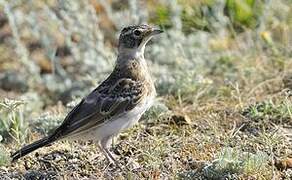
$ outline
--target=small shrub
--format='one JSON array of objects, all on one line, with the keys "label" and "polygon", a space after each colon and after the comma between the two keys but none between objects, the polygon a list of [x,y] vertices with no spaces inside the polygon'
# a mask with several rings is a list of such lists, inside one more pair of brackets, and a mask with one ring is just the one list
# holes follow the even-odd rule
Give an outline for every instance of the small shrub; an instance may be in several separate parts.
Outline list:
[{"label": "small shrub", "polygon": [[53,130],[60,125],[63,120],[64,116],[65,115],[60,114],[46,113],[42,113],[38,118],[33,121],[33,129],[42,134],[46,135],[50,134]]},{"label": "small shrub", "polygon": [[234,179],[238,178],[240,174],[247,175],[258,175],[258,177],[263,177],[263,176],[267,177],[271,174],[267,174],[265,170],[268,165],[268,155],[260,151],[255,154],[243,152],[239,150],[231,148],[224,148],[219,154],[217,159],[215,160],[208,166],[203,169],[204,173],[204,174],[207,178],[214,179],[219,179],[230,178]]},{"label": "small shrub", "polygon": [[6,99],[4,101],[0,102],[0,133],[4,136],[8,134],[9,135],[20,144],[24,142],[26,137],[28,128],[28,124],[24,121],[24,114],[22,106],[24,103],[23,101],[19,101]]},{"label": "small shrub", "polygon": [[156,121],[160,119],[162,117],[169,112],[169,111],[168,107],[164,104],[158,101],[155,101],[153,106],[144,114],[142,119],[146,119],[146,120],[148,123],[152,121]]},{"label": "small shrub", "polygon": [[212,164],[206,167],[205,166],[204,172],[205,176],[209,178],[215,179],[218,178],[229,177],[240,172],[240,170],[242,167],[242,160],[241,162],[239,151],[235,150],[231,148],[225,148],[227,149],[223,149],[223,151],[219,153],[218,157],[219,158],[212,162]]},{"label": "small shrub", "polygon": [[260,151],[259,150],[256,154],[246,153],[245,153],[243,162],[243,166],[242,170],[244,174],[251,175],[256,174],[264,170],[268,164],[268,158],[267,154]]}]

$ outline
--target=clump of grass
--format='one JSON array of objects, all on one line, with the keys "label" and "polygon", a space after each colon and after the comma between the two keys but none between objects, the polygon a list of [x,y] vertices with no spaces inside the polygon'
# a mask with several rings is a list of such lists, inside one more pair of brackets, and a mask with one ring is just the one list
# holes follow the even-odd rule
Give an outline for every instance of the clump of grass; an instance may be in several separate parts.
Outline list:
[{"label": "clump of grass", "polygon": [[287,123],[291,122],[292,116],[292,105],[290,101],[288,99],[278,102],[274,102],[271,100],[266,101],[257,103],[254,104],[245,109],[242,113],[244,116],[256,122],[259,122],[264,120],[268,120],[274,122],[272,123],[280,124]]},{"label": "clump of grass", "polygon": [[210,165],[205,167],[203,170],[204,175],[208,178],[210,179],[239,178],[240,175],[244,175],[247,176],[252,175],[256,175],[259,177],[269,177],[270,175],[271,174],[267,173],[266,169],[268,165],[268,158],[267,154],[264,153],[259,151],[255,154],[243,152],[239,150],[231,148],[224,148],[219,154],[217,159],[213,161]]},{"label": "clump of grass", "polygon": [[289,151],[289,144],[287,147],[287,143],[284,135],[283,136],[279,130],[275,130],[271,132],[264,131],[257,134],[257,136],[253,136],[250,139],[251,146],[252,145],[258,144],[257,149],[259,149],[268,153],[271,154],[271,153],[277,156],[283,156],[283,152],[285,154],[286,151]]}]

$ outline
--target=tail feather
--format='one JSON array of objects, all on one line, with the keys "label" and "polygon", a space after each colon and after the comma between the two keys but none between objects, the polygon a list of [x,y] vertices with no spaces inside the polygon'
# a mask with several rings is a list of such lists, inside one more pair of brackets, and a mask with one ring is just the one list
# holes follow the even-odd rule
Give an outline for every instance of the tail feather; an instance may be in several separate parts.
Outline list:
[{"label": "tail feather", "polygon": [[20,158],[28,154],[37,149],[47,145],[51,143],[52,142],[50,138],[48,137],[44,137],[46,138],[41,139],[30,144],[26,146],[25,146],[11,155],[12,161],[12,162],[15,161]]}]

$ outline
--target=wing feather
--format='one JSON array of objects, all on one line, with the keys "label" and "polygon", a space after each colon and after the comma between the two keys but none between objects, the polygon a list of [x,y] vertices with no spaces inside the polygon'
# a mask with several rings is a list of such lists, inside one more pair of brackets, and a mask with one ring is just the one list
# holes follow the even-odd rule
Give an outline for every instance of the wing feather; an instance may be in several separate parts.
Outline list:
[{"label": "wing feather", "polygon": [[71,111],[67,116],[64,121],[59,128],[56,129],[52,136],[56,139],[61,139],[70,135],[82,132],[92,127],[95,127],[100,125],[114,117],[122,114],[134,108],[143,98],[144,94],[143,87],[143,83],[126,78],[124,78],[116,82],[115,84],[106,86],[102,84],[96,89],[89,94],[86,98],[82,99],[80,103],[75,107]]}]

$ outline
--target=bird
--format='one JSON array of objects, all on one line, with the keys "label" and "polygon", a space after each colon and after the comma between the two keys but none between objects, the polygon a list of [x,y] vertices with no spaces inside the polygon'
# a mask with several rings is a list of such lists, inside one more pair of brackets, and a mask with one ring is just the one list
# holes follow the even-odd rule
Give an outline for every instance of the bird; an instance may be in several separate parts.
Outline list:
[{"label": "bird", "polygon": [[145,46],[153,36],[157,35],[163,32],[161,29],[145,24],[131,25],[123,28],[120,33],[118,43],[118,52],[117,59],[112,72],[102,83],[79,102],[66,116],[60,126],[55,129],[52,134],[23,147],[11,155],[12,162],[40,148],[61,140],[86,141],[90,140],[96,143],[109,162],[118,165],[118,162],[110,151],[111,143],[111,139],[116,136],[121,132],[131,127],[138,122],[141,117],[152,105],[156,96],[156,92],[154,82],[151,77],[144,55]]}]

